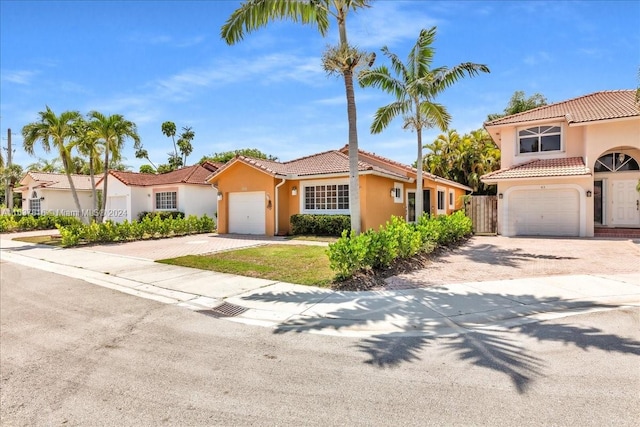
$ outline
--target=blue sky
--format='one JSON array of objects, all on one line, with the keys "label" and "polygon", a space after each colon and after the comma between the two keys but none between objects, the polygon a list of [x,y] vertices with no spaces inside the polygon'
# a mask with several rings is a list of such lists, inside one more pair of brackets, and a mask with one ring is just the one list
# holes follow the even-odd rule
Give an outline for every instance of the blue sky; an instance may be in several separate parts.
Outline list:
[{"label": "blue sky", "polygon": [[[241,2],[237,1],[0,1],[0,124],[3,148],[6,144],[7,127],[13,129],[14,161],[25,167],[39,158],[52,158],[37,148],[35,158],[23,153],[20,130],[48,105],[58,114],[66,110],[119,114],[136,123],[144,145],[154,162],[163,163],[173,144],[161,132],[161,123],[170,120],[179,128],[190,125],[195,132],[194,151],[187,163],[197,162],[203,155],[241,148],[256,148],[283,161],[344,146],[348,141],[346,107],[343,80],[325,74],[319,59],[327,45],[337,43],[337,28],[334,24],[324,40],[315,29],[281,21],[247,35],[243,41],[230,47],[220,39],[220,27]],[[422,28],[437,27],[434,66],[451,66],[467,61],[486,64],[492,72],[457,82],[437,99],[454,117],[450,128],[462,133],[480,128],[489,113],[502,112],[514,92],[522,89],[528,96],[540,92],[551,103],[602,90],[638,88],[640,60],[640,1],[388,1],[381,0],[351,16],[347,24],[350,43],[377,54],[376,66],[386,61],[379,49],[385,45],[404,60]],[[374,88],[356,89],[360,148],[408,164],[416,160],[416,134],[402,129],[399,117],[382,134],[370,135],[369,128],[376,109],[392,101],[388,95]],[[124,149],[125,163],[136,171],[144,161],[135,158],[131,140]],[[440,131],[427,130],[423,142],[432,142]]]}]

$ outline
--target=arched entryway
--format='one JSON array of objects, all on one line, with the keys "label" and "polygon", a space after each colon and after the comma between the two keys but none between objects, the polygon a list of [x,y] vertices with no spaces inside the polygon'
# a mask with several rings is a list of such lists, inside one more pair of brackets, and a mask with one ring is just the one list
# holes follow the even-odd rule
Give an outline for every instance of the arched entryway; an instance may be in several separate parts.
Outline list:
[{"label": "arched entryway", "polygon": [[594,212],[594,225],[608,227],[623,227],[640,228],[640,193],[637,187],[640,181],[640,149],[620,147],[605,152],[598,158],[593,166],[594,178],[594,190],[593,194]]}]

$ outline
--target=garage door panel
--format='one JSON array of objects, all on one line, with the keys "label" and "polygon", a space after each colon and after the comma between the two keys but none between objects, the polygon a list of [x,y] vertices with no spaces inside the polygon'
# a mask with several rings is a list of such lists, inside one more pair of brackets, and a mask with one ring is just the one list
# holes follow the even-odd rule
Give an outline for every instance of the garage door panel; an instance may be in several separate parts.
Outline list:
[{"label": "garage door panel", "polygon": [[266,223],[265,192],[244,192],[240,193],[229,193],[229,233],[242,234],[254,234],[261,235],[266,233]]},{"label": "garage door panel", "polygon": [[577,190],[572,188],[558,188],[556,189],[543,189],[517,190],[510,194],[508,201],[508,229],[509,235],[579,236],[579,195]]}]

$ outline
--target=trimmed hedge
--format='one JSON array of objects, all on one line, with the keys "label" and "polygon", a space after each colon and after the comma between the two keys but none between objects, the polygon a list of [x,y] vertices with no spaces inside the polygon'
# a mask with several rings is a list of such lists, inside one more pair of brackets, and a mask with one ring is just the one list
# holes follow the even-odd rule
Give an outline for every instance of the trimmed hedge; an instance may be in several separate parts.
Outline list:
[{"label": "trimmed hedge", "polygon": [[59,226],[62,246],[68,247],[86,243],[105,243],[173,237],[194,234],[213,232],[216,228],[215,220],[205,215],[199,218],[194,215],[184,218],[167,218],[163,219],[158,215],[144,217],[141,221],[115,223],[109,220],[103,223],[93,222],[87,225],[81,223],[68,226]]},{"label": "trimmed hedge", "polygon": [[439,246],[445,246],[455,243],[472,233],[472,222],[462,211],[458,211],[451,215],[445,216],[431,217],[427,215],[421,217],[417,224],[408,223],[399,217],[394,217],[377,231],[372,230],[356,235],[350,231],[344,231],[338,241],[329,245],[328,254],[331,268],[335,271],[338,279],[348,279],[359,271],[389,268],[396,260],[409,258],[419,253],[429,253]]},{"label": "trimmed hedge", "polygon": [[330,236],[340,237],[344,230],[351,230],[350,215],[344,215],[309,214],[296,214],[291,216],[290,220],[291,226],[291,233],[294,235],[307,235]]},{"label": "trimmed hedge", "polygon": [[23,231],[40,230],[55,229],[57,225],[68,226],[81,223],[81,221],[78,217],[68,216],[63,216],[50,214],[36,215],[22,215],[16,214],[14,215],[0,215],[0,232],[8,232]]},{"label": "trimmed hedge", "polygon": [[175,211],[158,211],[152,212],[142,211],[137,216],[139,221],[142,221],[145,217],[149,217],[153,218],[155,216],[159,216],[162,220],[169,218],[175,219],[178,218],[184,218],[185,216],[183,212]]}]

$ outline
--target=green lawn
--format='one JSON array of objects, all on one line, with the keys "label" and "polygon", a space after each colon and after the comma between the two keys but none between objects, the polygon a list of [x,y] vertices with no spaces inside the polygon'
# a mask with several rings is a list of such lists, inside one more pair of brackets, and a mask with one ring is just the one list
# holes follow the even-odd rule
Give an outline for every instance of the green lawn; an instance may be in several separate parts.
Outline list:
[{"label": "green lawn", "polygon": [[[23,237],[12,239],[15,240],[25,242],[38,244],[42,244],[54,246],[61,246],[61,240],[59,236],[55,237],[55,238],[50,235],[43,235],[41,236],[37,236]],[[55,233],[55,229],[52,233]]]},{"label": "green lawn", "polygon": [[296,245],[265,245],[257,247],[205,255],[192,255],[158,261],[158,262],[220,272],[267,279],[305,285],[322,286],[329,286],[333,281],[336,274],[330,269],[326,246]]}]

